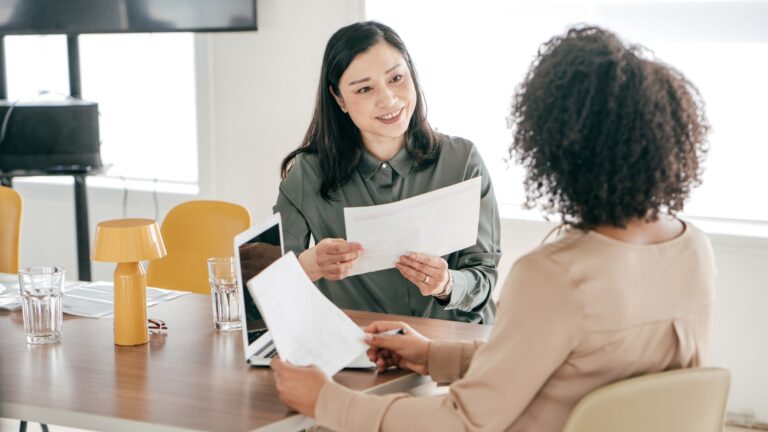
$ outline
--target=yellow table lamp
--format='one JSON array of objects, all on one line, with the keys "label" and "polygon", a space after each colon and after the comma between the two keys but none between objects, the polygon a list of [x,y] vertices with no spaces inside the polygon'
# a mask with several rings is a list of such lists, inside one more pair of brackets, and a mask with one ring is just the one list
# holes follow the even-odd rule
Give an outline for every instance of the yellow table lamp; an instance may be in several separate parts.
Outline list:
[{"label": "yellow table lamp", "polygon": [[118,219],[98,223],[92,259],[99,262],[118,262],[114,275],[114,322],[115,344],[128,346],[146,344],[149,340],[147,321],[146,290],[146,275],[139,261],[156,259],[165,256],[166,252],[159,229],[155,221],[150,219]]}]

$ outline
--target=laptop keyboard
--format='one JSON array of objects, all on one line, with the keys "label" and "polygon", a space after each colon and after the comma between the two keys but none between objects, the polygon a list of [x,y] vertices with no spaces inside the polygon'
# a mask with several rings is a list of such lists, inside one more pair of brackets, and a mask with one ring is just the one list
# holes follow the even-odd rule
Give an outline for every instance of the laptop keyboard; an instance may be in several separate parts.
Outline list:
[{"label": "laptop keyboard", "polygon": [[254,355],[254,357],[261,357],[262,353],[266,352],[263,356],[263,358],[271,358],[275,356],[276,354],[276,349],[272,340],[270,340],[267,344],[257,351]]}]

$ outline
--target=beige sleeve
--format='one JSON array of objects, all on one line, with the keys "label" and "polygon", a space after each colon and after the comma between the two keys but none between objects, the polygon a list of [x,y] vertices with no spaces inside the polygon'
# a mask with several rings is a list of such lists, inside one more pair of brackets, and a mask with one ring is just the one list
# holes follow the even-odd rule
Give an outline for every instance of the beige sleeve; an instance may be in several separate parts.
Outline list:
[{"label": "beige sleeve", "polygon": [[[477,349],[463,378],[453,383],[447,395],[431,397],[413,397],[403,394],[381,396],[365,395],[345,388],[335,383],[326,384],[321,392],[316,410],[318,424],[339,431],[459,430],[496,431],[505,429],[515,421],[551,375],[566,359],[577,343],[582,331],[582,303],[578,291],[568,281],[567,270],[558,266],[539,252],[522,258],[513,267],[505,285],[497,321],[488,342]],[[460,375],[461,360],[454,345],[445,360],[453,362],[443,371],[452,376]]]},{"label": "beige sleeve", "polygon": [[428,360],[429,374],[434,381],[440,384],[450,383],[464,376],[478,347],[482,345],[483,341],[453,341],[435,340],[430,343],[429,356]]}]

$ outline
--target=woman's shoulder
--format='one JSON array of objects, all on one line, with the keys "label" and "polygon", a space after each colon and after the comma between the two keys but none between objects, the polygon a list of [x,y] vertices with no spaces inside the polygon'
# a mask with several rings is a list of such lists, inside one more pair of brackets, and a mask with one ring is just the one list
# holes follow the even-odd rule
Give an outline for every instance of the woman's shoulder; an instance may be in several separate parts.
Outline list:
[{"label": "woman's shoulder", "polygon": [[631,255],[641,262],[667,256],[671,259],[682,254],[692,257],[698,256],[702,263],[713,261],[711,244],[707,235],[689,222],[685,221],[685,230],[680,236],[664,242],[648,245],[640,245],[616,240],[592,231],[586,231],[572,227],[566,227],[564,233],[553,240],[542,244],[520,258],[521,263],[543,260],[548,262],[557,267],[568,268],[575,266],[600,269],[606,266],[610,267],[610,262],[617,260],[621,261],[621,256]]},{"label": "woman's shoulder", "polygon": [[291,181],[291,179],[305,181],[314,181],[320,178],[320,168],[318,156],[316,154],[304,152],[296,155],[284,181]]},{"label": "woman's shoulder", "polygon": [[440,133],[436,133],[438,141],[441,147],[441,151],[455,152],[467,155],[478,152],[474,144],[471,140],[462,137],[449,135]]},{"label": "woman's shoulder", "polygon": [[509,271],[503,288],[502,299],[508,296],[522,295],[528,298],[533,295],[550,298],[556,301],[562,301],[565,295],[574,293],[578,287],[578,283],[572,279],[569,263],[562,260],[554,253],[551,245],[542,245],[517,258]]},{"label": "woman's shoulder", "polygon": [[687,220],[680,219],[685,226],[685,230],[684,235],[687,235],[691,242],[704,249],[712,249],[711,241],[710,237],[703,231],[696,226],[691,222]]},{"label": "woman's shoulder", "polygon": [[320,184],[321,180],[321,175],[317,155],[305,152],[296,155],[286,176],[280,184],[280,190],[291,199],[300,201],[304,194],[305,190],[313,188]]},{"label": "woman's shoulder", "polygon": [[471,140],[461,137],[437,133],[437,135],[440,146],[440,158],[444,165],[450,166],[456,168],[462,167],[474,177],[486,171],[484,162],[476,146]]},{"label": "woman's shoulder", "polygon": [[547,242],[540,245],[522,256],[516,261],[515,265],[525,268],[547,266],[551,268],[567,267],[568,265],[566,256],[570,255],[569,252],[582,248],[584,237],[584,232],[576,229],[568,229],[568,231],[551,242]]}]

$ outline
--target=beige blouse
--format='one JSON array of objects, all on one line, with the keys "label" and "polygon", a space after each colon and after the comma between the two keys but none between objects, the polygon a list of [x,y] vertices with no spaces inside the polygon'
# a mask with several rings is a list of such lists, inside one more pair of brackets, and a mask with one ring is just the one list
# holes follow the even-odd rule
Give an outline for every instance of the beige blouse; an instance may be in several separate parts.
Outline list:
[{"label": "beige blouse", "polygon": [[511,270],[503,290],[495,326],[487,343],[432,341],[429,354],[429,367],[432,378],[439,383],[451,383],[449,394],[430,397],[412,397],[406,394],[375,396],[352,391],[332,381],[323,387],[316,408],[317,424],[341,431],[467,430],[560,432],[575,404],[592,390],[629,377],[671,369],[701,365],[708,350],[714,290],[715,268],[711,246],[706,236],[689,223],[684,233],[671,241],[654,245],[634,245],[618,241],[592,231],[571,230],[555,242],[540,247],[519,259]]}]

